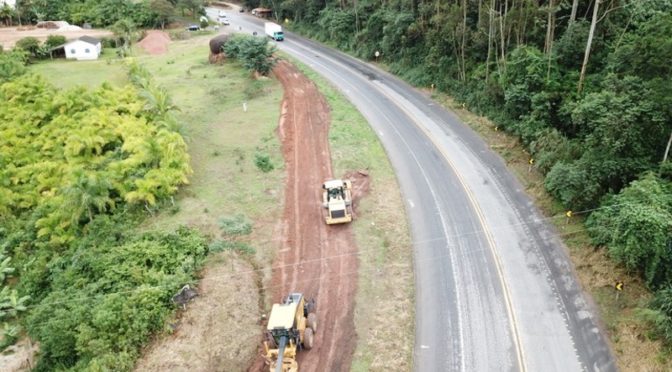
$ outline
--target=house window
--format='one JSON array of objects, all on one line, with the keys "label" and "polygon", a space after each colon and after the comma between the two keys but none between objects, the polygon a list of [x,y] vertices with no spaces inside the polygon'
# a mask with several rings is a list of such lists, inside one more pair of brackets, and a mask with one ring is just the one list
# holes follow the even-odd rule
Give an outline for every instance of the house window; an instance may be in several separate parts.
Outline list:
[{"label": "house window", "polygon": [[91,52],[90,51],[87,47],[85,50],[85,54],[86,52],[87,54]]},{"label": "house window", "polygon": [[75,54],[76,52],[76,51],[74,48],[70,50],[71,55],[72,54]]}]

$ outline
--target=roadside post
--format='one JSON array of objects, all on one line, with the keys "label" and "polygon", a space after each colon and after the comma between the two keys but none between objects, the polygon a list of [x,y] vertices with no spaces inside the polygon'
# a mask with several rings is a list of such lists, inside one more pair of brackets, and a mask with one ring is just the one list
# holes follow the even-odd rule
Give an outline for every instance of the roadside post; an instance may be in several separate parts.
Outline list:
[{"label": "roadside post", "polygon": [[616,300],[618,301],[620,294],[623,291],[624,287],[624,282],[620,280],[617,280],[614,287],[616,291]]}]

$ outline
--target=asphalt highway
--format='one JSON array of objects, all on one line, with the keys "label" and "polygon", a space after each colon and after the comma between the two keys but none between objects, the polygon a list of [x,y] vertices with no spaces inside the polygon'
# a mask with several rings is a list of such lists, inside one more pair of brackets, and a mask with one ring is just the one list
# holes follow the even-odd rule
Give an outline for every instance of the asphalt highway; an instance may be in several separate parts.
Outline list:
[{"label": "asphalt highway", "polygon": [[[419,371],[616,371],[615,361],[599,323],[596,309],[581,290],[563,244],[552,226],[540,213],[501,159],[467,126],[455,116],[409,85],[369,64],[286,31],[285,41],[277,43],[279,49],[305,63],[332,83],[358,108],[378,135],[394,168],[400,185],[412,231],[416,284],[416,330],[413,367]],[[263,35],[263,20],[234,11],[227,11],[233,30]],[[211,8],[207,12],[214,20],[217,11]]]}]

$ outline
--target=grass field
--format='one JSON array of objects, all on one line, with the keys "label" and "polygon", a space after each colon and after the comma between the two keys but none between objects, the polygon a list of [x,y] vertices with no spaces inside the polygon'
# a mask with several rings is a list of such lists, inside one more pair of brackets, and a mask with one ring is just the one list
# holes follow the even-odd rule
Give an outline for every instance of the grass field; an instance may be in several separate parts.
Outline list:
[{"label": "grass field", "polygon": [[41,61],[31,66],[31,70],[44,76],[48,79],[58,88],[65,89],[77,86],[83,86],[89,88],[96,88],[106,81],[115,86],[122,86],[128,83],[125,70],[121,61],[117,58],[115,49],[103,49],[100,59],[93,61],[84,61],[66,60],[62,58],[50,60]]},{"label": "grass field", "polygon": [[390,190],[399,190],[395,175],[384,150],[377,137],[364,118],[350,102],[323,78],[296,60],[288,58],[316,83],[330,105],[332,120],[329,135],[334,175],[338,177],[350,171],[367,170],[371,182],[369,195],[363,199],[356,210],[357,219],[353,222],[356,242],[359,250],[359,271],[358,290],[355,301],[355,325],[358,338],[352,366],[352,371],[388,371],[392,365],[394,371],[412,370],[412,355],[414,340],[414,295],[413,258],[409,230],[401,194]]},{"label": "grass field", "polygon": [[[242,215],[252,223],[253,234],[241,240],[256,252],[252,254],[225,252],[212,256],[210,266],[218,266],[217,273],[223,280],[213,281],[213,292],[233,291],[234,296],[222,298],[215,309],[194,303],[192,312],[211,311],[210,321],[192,332],[206,331],[213,327],[218,328],[217,339],[207,338],[201,348],[211,351],[227,362],[228,370],[245,370],[258,351],[260,330],[257,322],[265,308],[262,288],[271,271],[255,269],[271,267],[277,245],[272,240],[273,230],[281,217],[284,183],[283,159],[275,132],[279,118],[282,88],[274,79],[252,80],[249,73],[231,62],[217,66],[207,63],[209,35],[171,43],[167,54],[158,56],[141,55],[136,59],[148,68],[158,82],[170,92],[174,102],[180,109],[175,115],[183,123],[191,157],[191,165],[194,171],[190,184],[178,194],[176,207],[147,221],[146,228],[172,229],[181,224],[196,226],[216,240],[223,239],[219,225],[221,218]],[[269,156],[275,169],[267,174],[257,168],[254,161],[257,155]],[[199,369],[200,361],[194,360],[188,363]],[[170,359],[174,357],[168,354],[161,357]],[[247,111],[242,108],[245,102]]]}]

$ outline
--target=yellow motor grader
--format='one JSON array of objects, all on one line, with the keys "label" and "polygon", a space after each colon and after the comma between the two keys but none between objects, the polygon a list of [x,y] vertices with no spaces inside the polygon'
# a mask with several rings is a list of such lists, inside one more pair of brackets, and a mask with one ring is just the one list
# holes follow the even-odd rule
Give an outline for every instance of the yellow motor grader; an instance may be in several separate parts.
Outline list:
[{"label": "yellow motor grader", "polygon": [[265,358],[271,372],[298,372],[298,364],[296,360],[296,352],[301,348],[308,350],[312,349],[317,325],[317,317],[314,311],[314,302],[305,300],[304,296],[300,293],[291,293],[284,299],[282,303],[273,305],[267,326],[267,339],[264,343]]}]

